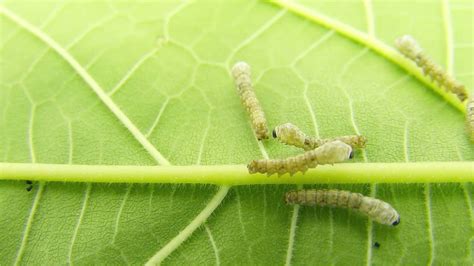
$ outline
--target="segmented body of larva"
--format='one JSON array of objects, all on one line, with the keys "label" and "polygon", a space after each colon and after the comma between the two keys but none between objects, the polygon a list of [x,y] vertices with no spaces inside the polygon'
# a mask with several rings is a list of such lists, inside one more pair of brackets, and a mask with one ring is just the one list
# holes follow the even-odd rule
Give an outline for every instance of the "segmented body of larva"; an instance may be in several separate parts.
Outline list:
[{"label": "segmented body of larva", "polygon": [[446,88],[444,89],[452,93],[453,93],[462,101],[466,100],[468,95],[464,85],[461,84],[450,75],[438,65],[429,57],[425,54],[419,45],[414,38],[408,35],[405,35],[396,39],[396,45],[399,51],[408,58],[415,62],[419,67],[423,69],[424,74],[430,76],[432,80],[436,81],[440,86]]},{"label": "segmented body of larva", "polygon": [[332,190],[321,189],[323,190],[310,189],[304,190],[300,190],[290,191],[285,194],[285,200],[286,204],[291,204],[327,206],[347,208],[354,209],[366,215],[376,222],[383,224],[397,226],[400,222],[400,216],[396,210],[389,204],[381,200],[374,198],[365,196],[359,193],[355,193],[348,191],[330,189]]},{"label": "segmented body of larva", "polygon": [[467,129],[470,136],[471,141],[473,141],[474,143],[474,97],[472,94],[469,98],[469,99],[466,106],[466,119]]},{"label": "segmented body of larva", "polygon": [[307,169],[316,167],[319,164],[332,164],[341,162],[350,158],[352,158],[352,148],[348,145],[340,141],[336,141],[327,143],[316,149],[308,151],[302,154],[284,159],[268,159],[254,160],[247,165],[249,173],[266,173],[269,175],[276,173],[280,174],[290,173],[291,175],[299,171],[305,173]]},{"label": "segmented body of larva", "polygon": [[364,136],[356,135],[342,136],[334,138],[322,139],[308,136],[301,130],[296,126],[290,123],[286,123],[275,127],[272,133],[273,137],[276,138],[281,142],[288,145],[292,145],[307,150],[311,150],[321,146],[326,143],[331,142],[338,140],[343,142],[349,145],[354,149],[359,148],[365,148],[367,140]]},{"label": "segmented body of larva", "polygon": [[237,89],[240,95],[241,101],[243,105],[246,109],[250,117],[252,127],[258,140],[267,139],[268,137],[268,129],[266,120],[265,115],[252,87],[250,66],[244,62],[237,62],[232,69],[232,74],[234,78]]}]

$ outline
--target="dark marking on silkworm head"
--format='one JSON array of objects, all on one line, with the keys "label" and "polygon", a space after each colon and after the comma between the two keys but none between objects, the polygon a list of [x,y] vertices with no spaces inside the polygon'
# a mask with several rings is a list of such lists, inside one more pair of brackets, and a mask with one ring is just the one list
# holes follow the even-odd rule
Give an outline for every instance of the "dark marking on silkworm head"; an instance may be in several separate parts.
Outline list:
[{"label": "dark marking on silkworm head", "polygon": [[400,217],[398,217],[398,219],[392,223],[393,226],[397,226],[400,222]]},{"label": "dark marking on silkworm head", "polygon": [[351,151],[350,156],[349,154],[349,159],[353,159],[354,157],[354,151]]}]

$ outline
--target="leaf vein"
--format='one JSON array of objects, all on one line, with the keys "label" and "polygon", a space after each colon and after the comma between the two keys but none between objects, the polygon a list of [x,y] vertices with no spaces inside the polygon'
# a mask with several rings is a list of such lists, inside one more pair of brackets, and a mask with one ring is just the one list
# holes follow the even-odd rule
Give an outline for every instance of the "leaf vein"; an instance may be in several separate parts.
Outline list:
[{"label": "leaf vein", "polygon": [[126,73],[112,89],[109,93],[110,96],[112,96],[128,81],[131,77],[142,65],[144,63],[150,58],[160,49],[161,43],[162,42],[160,42],[157,47],[154,48],[149,51],[141,56],[135,63]]},{"label": "leaf vein", "polygon": [[455,74],[454,73],[454,51],[452,23],[449,1],[450,0],[443,0],[442,3],[443,21],[444,29],[446,37],[446,66],[447,72],[451,75]]},{"label": "leaf vein", "polygon": [[208,133],[211,126],[211,111],[209,111],[207,116],[206,123],[206,127],[205,127],[203,136],[199,145],[199,150],[198,154],[197,161],[196,163],[199,165],[201,164],[202,154],[204,150],[205,142],[208,136]]},{"label": "leaf vein", "polygon": [[190,237],[193,232],[203,224],[220,204],[227,194],[229,190],[230,186],[220,186],[218,191],[211,200],[201,212],[177,235],[169,242],[158,251],[155,255],[150,258],[146,264],[147,266],[160,264],[165,258],[175,250],[186,240]]},{"label": "leaf vein", "polygon": [[282,10],[279,12],[255,31],[249,36],[236,46],[236,48],[232,50],[226,61],[226,65],[230,66],[230,60],[232,60],[235,54],[265,32],[281,18],[286,12],[286,10]]},{"label": "leaf vein", "polygon": [[87,185],[81,209],[78,220],[74,229],[74,231],[71,240],[70,246],[68,252],[68,262],[71,266],[73,263],[72,257],[73,253],[73,249],[79,230],[80,227],[86,210],[89,198],[92,185],[91,183],[87,183]]},{"label": "leaf vein", "polygon": [[120,205],[116,218],[114,228],[114,232],[112,238],[111,244],[113,245],[115,243],[117,235],[118,235],[120,219],[126,202],[128,198],[132,188],[133,184],[128,185],[128,186],[125,194]]},{"label": "leaf vein", "polygon": [[426,265],[433,265],[433,264],[435,257],[434,237],[432,225],[431,206],[431,195],[430,184],[426,183],[425,182],[424,189],[424,194],[425,198],[424,201],[426,210],[427,222],[427,226],[428,240],[430,248],[429,261]]},{"label": "leaf vein", "polygon": [[128,130],[142,145],[157,162],[162,165],[171,165],[168,161],[149,141],[112,100],[101,87],[93,78],[79,63],[72,55],[49,36],[45,34],[45,33],[11,11],[3,6],[0,6],[0,10],[5,16],[25,29],[48,45],[60,55],[64,60],[70,64],[73,69],[77,72],[96,94],[99,98]]},{"label": "leaf vein", "polygon": [[114,19],[116,15],[117,14],[113,13],[109,15],[104,17],[97,21],[81,33],[76,36],[73,40],[66,45],[65,46],[65,50],[70,50],[75,46],[81,42],[87,35],[95,30],[108,21]]},{"label": "leaf vein", "polygon": [[367,23],[367,32],[370,37],[375,37],[375,19],[373,9],[372,1],[370,0],[364,0],[364,4],[365,12]]},{"label": "leaf vein", "polygon": [[405,58],[397,51],[376,38],[372,38],[367,34],[337,20],[333,19],[314,10],[309,9],[300,4],[284,0],[276,0],[269,2],[289,10],[296,14],[328,28],[336,31],[347,38],[360,43],[368,47],[407,71],[438,94],[459,111],[464,114],[466,113],[464,106],[457,97],[450,93],[445,91],[423,74],[421,70],[409,60]]},{"label": "leaf vein", "polygon": [[[289,234],[288,246],[287,251],[285,263],[286,266],[290,266],[292,260],[296,235],[298,217],[300,208],[300,204],[295,204],[293,207],[293,211],[291,219]],[[303,188],[303,185],[299,185],[298,184],[297,189],[299,189]]]},{"label": "leaf vein", "polygon": [[320,38],[315,42],[314,42],[302,52],[296,56],[294,60],[292,61],[290,65],[293,66],[294,66],[307,55],[313,50],[318,47],[325,42],[331,38],[335,33],[335,31],[333,30],[329,30]]},{"label": "leaf vein", "polygon": [[212,234],[210,229],[206,223],[204,223],[204,227],[206,231],[210,242],[214,252],[216,261],[216,265],[219,266],[220,264],[219,249],[218,249],[215,241]]},{"label": "leaf vein", "polygon": [[44,190],[45,184],[44,182],[40,182],[39,185],[38,190],[33,201],[33,204],[29,214],[28,218],[23,235],[20,247],[16,257],[15,260],[14,264],[15,266],[20,264],[23,254],[26,248],[27,243],[31,229],[35,216],[37,210],[39,205],[39,202],[42,196]]}]

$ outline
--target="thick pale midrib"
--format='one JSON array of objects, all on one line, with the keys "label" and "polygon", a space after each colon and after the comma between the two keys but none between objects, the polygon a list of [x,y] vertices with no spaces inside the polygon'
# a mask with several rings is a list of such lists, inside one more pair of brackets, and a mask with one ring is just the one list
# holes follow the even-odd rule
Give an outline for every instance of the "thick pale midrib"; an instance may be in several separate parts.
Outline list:
[{"label": "thick pale midrib", "polygon": [[[296,235],[297,225],[300,207],[301,206],[297,204],[293,206],[293,211],[289,231],[288,244],[286,256],[285,261],[285,266],[290,266],[292,262],[293,255]],[[309,86],[302,76],[297,71],[296,73],[298,76],[304,83],[304,89],[303,96],[313,124],[314,130],[314,134],[318,139],[320,135],[315,113],[308,97],[307,93]],[[319,39],[297,56],[296,56],[294,61],[292,63],[292,67],[305,55],[310,51],[316,48],[330,38],[334,33],[334,31],[328,31]],[[300,184],[296,186],[296,189],[302,189],[304,185]]]},{"label": "thick pale midrib", "polygon": [[148,140],[125,114],[120,109],[105,92],[101,87],[70,53],[62,47],[54,40],[39,29],[22,18],[18,16],[5,7],[0,5],[0,14],[2,14],[15,23],[35,36],[56,51],[82,78],[90,87],[95,92],[99,98],[109,109],[116,117],[130,132],[159,164],[164,165],[170,165],[169,161],[164,157],[161,154]]},{"label": "thick pale midrib", "polygon": [[[149,260],[146,264],[149,265],[153,265],[158,264],[166,258],[187,240],[193,233],[197,229],[206,222],[209,217],[213,212],[220,204],[223,200],[227,194],[231,186],[220,186],[219,190],[214,197],[206,206],[199,215],[194,218],[190,223],[173,238],[160,248]],[[200,148],[196,165],[200,165],[201,158],[204,145],[209,127],[210,113],[208,115],[208,123],[203,137],[201,141]],[[209,234],[210,231],[206,226],[205,228]],[[219,261],[218,257],[218,253],[216,253],[217,261]],[[213,248],[215,244],[213,241]]]},{"label": "thick pale midrib", "polygon": [[81,165],[40,164],[24,163],[0,163],[0,180],[27,180],[73,182],[124,183],[160,183],[183,184],[187,183],[200,184],[233,185],[268,184],[314,184],[329,183],[334,184],[365,183],[455,183],[474,182],[473,162],[424,162],[402,163],[343,163],[332,165],[321,165],[303,174],[299,172],[292,176],[286,174],[281,176],[273,175],[269,177],[264,174],[249,174],[246,165],[213,165],[167,166]]},{"label": "thick pale midrib", "polygon": [[1,179],[1,178],[0,177],[0,179]]},{"label": "thick pale midrib", "polygon": [[407,71],[442,97],[453,106],[464,114],[466,113],[464,105],[452,94],[447,92],[440,87],[423,74],[421,70],[414,64],[394,49],[381,41],[375,38],[370,37],[367,33],[362,32],[352,27],[337,20],[333,19],[314,10],[311,10],[300,4],[288,1],[275,0],[269,2],[271,3],[289,10],[296,14],[330,29],[334,30],[340,34],[352,40],[360,43],[368,47]]}]

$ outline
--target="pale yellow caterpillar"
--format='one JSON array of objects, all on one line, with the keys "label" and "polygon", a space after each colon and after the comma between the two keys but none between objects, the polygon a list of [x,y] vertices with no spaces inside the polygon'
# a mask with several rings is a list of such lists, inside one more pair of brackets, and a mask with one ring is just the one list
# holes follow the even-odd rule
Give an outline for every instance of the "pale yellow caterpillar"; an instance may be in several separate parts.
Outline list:
[{"label": "pale yellow caterpillar", "polygon": [[331,164],[338,163],[353,157],[352,147],[340,141],[335,141],[333,142],[327,143],[316,149],[308,151],[302,154],[284,159],[268,159],[254,160],[247,165],[249,173],[266,173],[269,175],[276,173],[280,174],[290,173],[291,175],[299,171],[306,172],[308,168],[313,168],[320,164]]},{"label": "pale yellow caterpillar", "polygon": [[241,101],[243,105],[246,109],[250,117],[252,127],[258,140],[268,139],[268,129],[266,120],[265,115],[252,87],[250,66],[244,62],[237,62],[233,67],[231,71],[235,81],[235,84],[240,95]]},{"label": "pale yellow caterpillar", "polygon": [[408,58],[415,62],[419,67],[423,69],[424,74],[430,76],[432,80],[436,81],[439,85],[449,92],[453,93],[462,101],[466,100],[468,95],[464,85],[461,84],[450,75],[438,65],[428,56],[424,53],[422,49],[419,45],[414,38],[409,35],[405,35],[396,39],[396,46],[399,51]]},{"label": "pale yellow caterpillar", "polygon": [[322,139],[317,138],[308,136],[301,130],[296,126],[290,123],[286,123],[275,127],[272,133],[274,139],[275,137],[281,142],[288,145],[292,145],[307,150],[311,150],[321,146],[326,143],[331,142],[338,140],[343,142],[349,145],[354,149],[359,148],[365,148],[367,140],[364,136],[356,135],[342,136],[334,138]]},{"label": "pale yellow caterpillar", "polygon": [[395,226],[400,223],[400,216],[396,210],[389,204],[381,200],[365,196],[359,193],[354,193],[349,191],[337,190],[332,189],[328,190],[324,189],[320,190],[313,189],[303,190],[298,190],[290,191],[285,194],[285,200],[286,204],[296,204],[314,206],[312,205],[338,207],[354,209],[366,215],[376,222],[383,224]]},{"label": "pale yellow caterpillar", "polygon": [[466,106],[466,119],[467,129],[470,136],[471,141],[473,141],[474,143],[474,96],[470,95],[469,99]]}]

